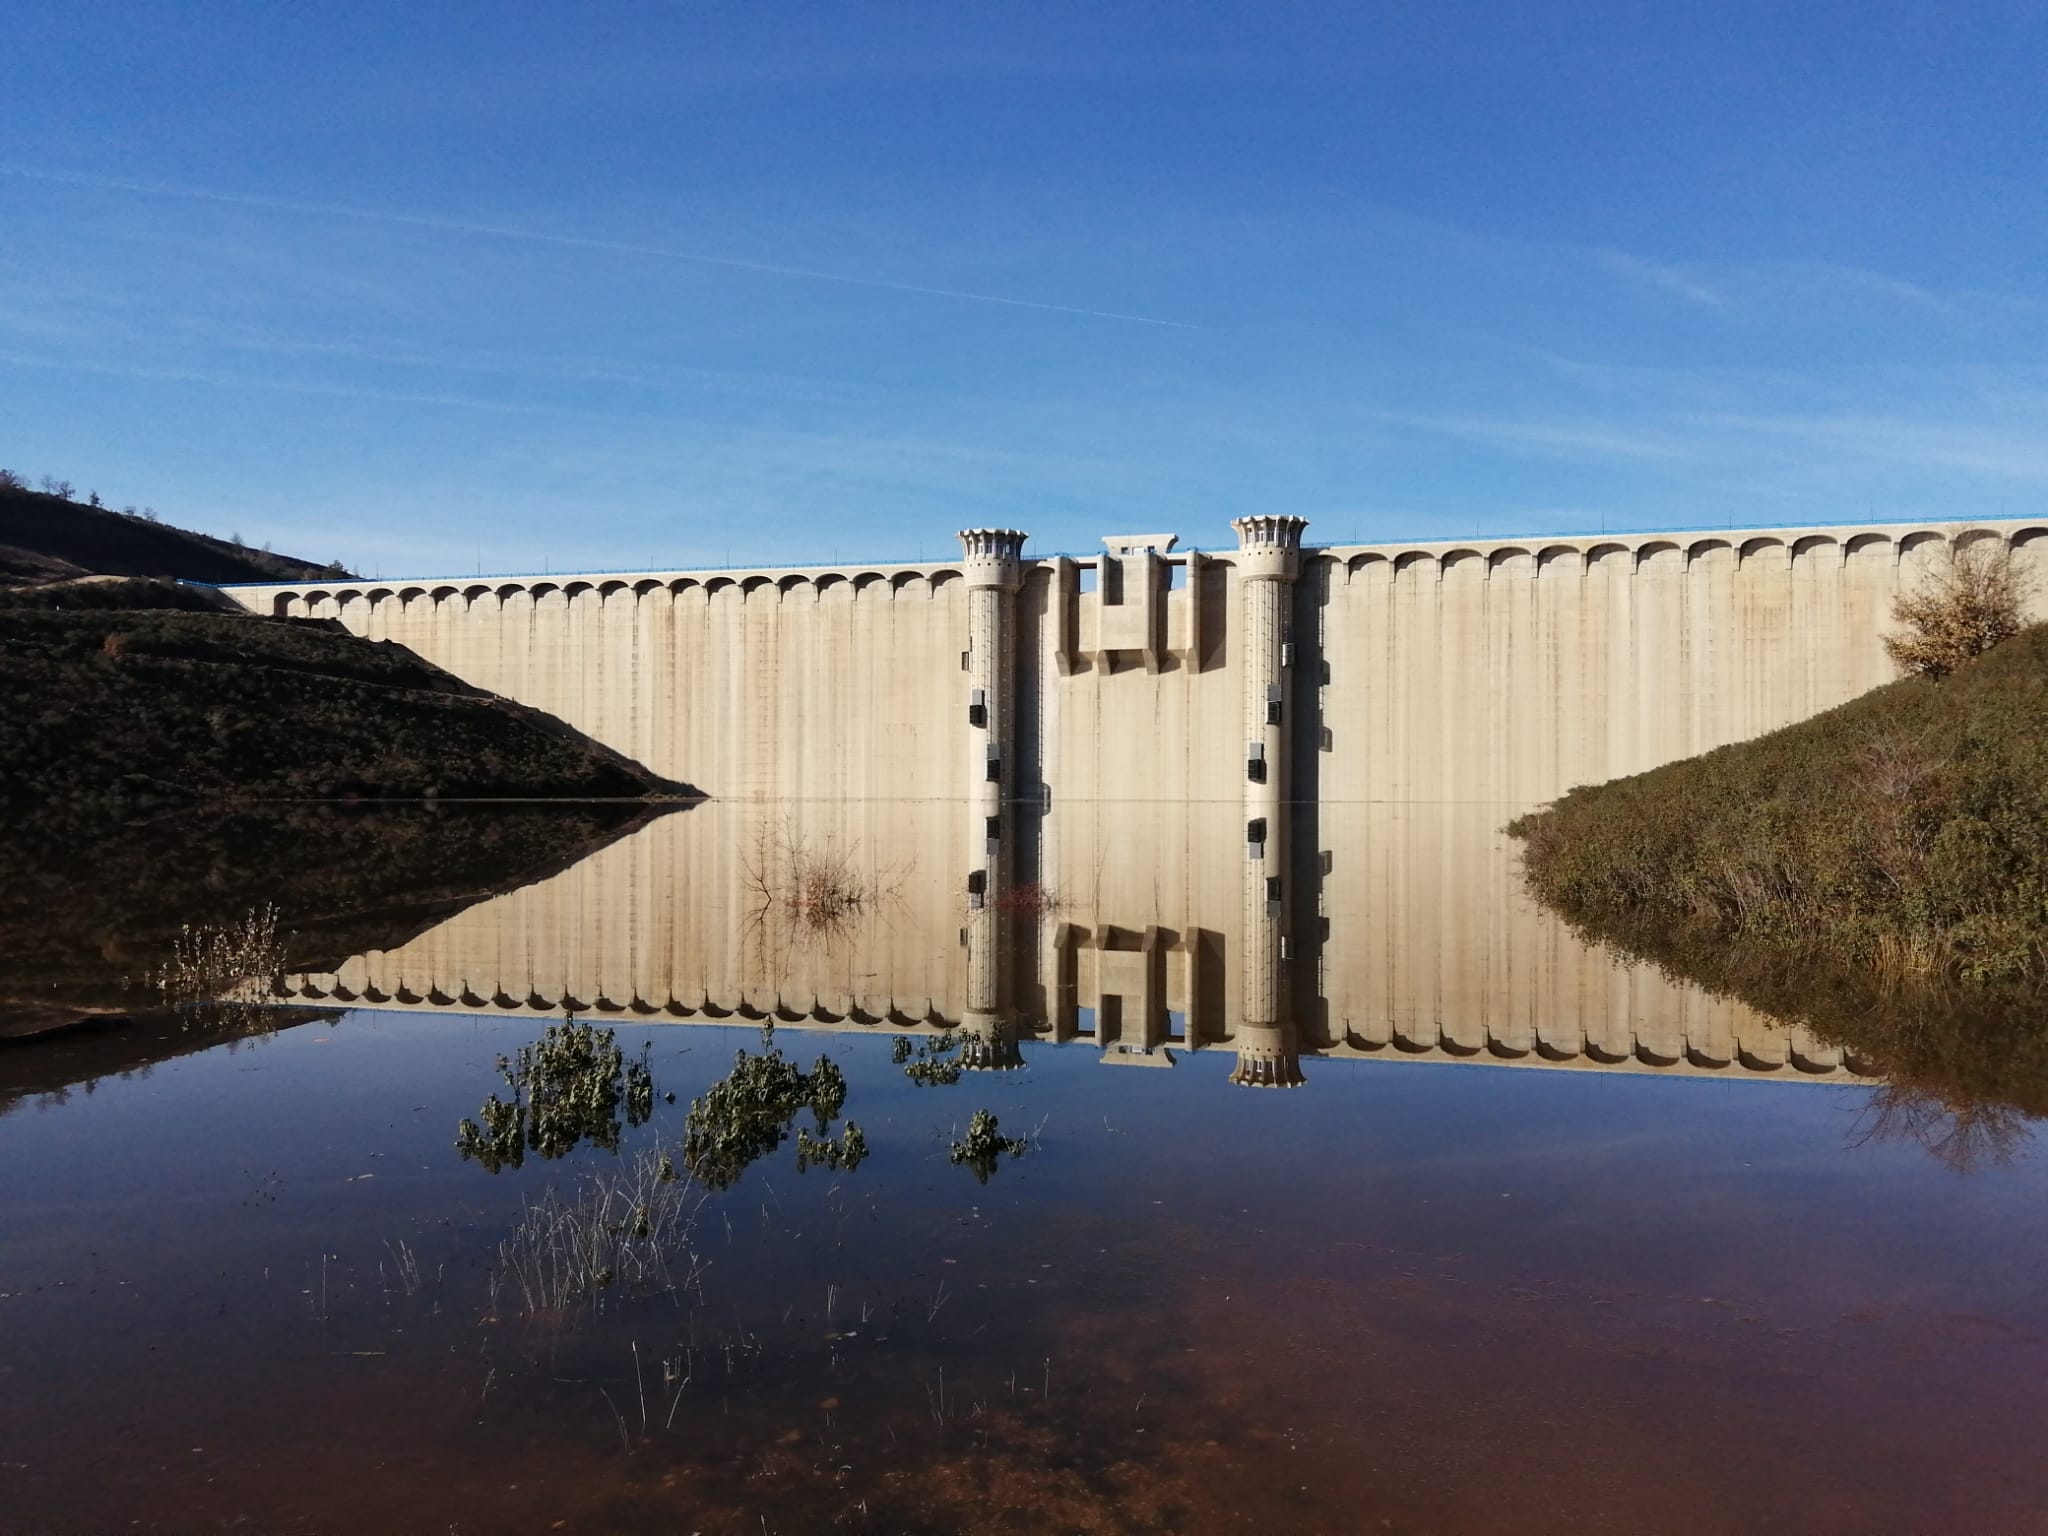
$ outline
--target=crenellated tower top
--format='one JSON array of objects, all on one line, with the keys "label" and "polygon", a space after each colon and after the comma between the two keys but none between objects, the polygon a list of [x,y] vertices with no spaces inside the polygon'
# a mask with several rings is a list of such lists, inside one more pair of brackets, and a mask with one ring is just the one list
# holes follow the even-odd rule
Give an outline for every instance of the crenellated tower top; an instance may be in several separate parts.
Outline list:
[{"label": "crenellated tower top", "polygon": [[1013,590],[1022,583],[1022,548],[1028,536],[1025,532],[1012,529],[980,528],[960,531],[957,536],[962,546],[965,579],[970,590],[977,587],[996,587]]},{"label": "crenellated tower top", "polygon": [[1297,1087],[1305,1083],[1291,1026],[1283,1025],[1260,1026],[1240,1024],[1236,1032],[1238,1059],[1229,1079],[1233,1084],[1255,1087]]},{"label": "crenellated tower top", "polygon": [[1255,515],[1234,519],[1231,524],[1239,539],[1238,571],[1243,579],[1263,578],[1291,581],[1298,575],[1299,555],[1303,533],[1308,525],[1308,519],[1291,515]]}]

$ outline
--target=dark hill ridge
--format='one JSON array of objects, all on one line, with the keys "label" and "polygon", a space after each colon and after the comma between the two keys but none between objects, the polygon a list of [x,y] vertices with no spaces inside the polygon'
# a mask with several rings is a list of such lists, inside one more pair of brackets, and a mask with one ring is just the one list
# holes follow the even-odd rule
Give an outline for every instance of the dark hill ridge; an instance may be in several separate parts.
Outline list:
[{"label": "dark hill ridge", "polygon": [[92,507],[57,495],[0,486],[0,586],[32,584],[92,574],[159,577],[214,584],[314,580],[334,576],[335,567],[266,552],[110,509]]},{"label": "dark hill ridge", "polygon": [[396,644],[365,641],[332,624],[252,616],[200,583],[318,579],[336,570],[63,498],[0,484],[0,813],[12,821],[85,829],[107,814],[164,803],[304,800],[633,798],[696,793],[661,778],[546,714],[476,690]]},{"label": "dark hill ridge", "polygon": [[331,622],[269,619],[240,613],[0,606],[0,811],[12,817],[91,819],[111,808],[163,802],[387,798],[634,798],[655,794],[691,794],[549,716],[475,689],[393,643],[361,641]]}]

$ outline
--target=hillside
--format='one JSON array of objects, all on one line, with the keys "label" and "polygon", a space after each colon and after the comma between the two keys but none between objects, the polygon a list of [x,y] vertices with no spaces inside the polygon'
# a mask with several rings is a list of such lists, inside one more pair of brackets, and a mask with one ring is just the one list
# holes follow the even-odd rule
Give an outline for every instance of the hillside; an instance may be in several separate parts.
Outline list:
[{"label": "hillside", "polygon": [[333,574],[333,567],[258,550],[107,508],[97,508],[53,494],[0,485],[0,586],[26,585],[93,574],[162,577],[209,583],[313,580]]},{"label": "hillside", "polygon": [[1896,977],[1951,978],[1966,985],[2048,979],[2048,625],[2025,630],[1938,683],[1915,677],[1882,687],[1834,710],[1767,736],[1596,787],[1580,788],[1508,828],[1525,842],[1526,877],[1540,899],[1598,933],[1621,924],[1686,924],[1745,945]]},{"label": "hillside", "polygon": [[482,693],[394,644],[362,641],[331,623],[169,609],[58,609],[0,606],[0,810],[10,818],[92,818],[115,808],[169,802],[302,799],[627,797],[686,792],[540,712]]}]

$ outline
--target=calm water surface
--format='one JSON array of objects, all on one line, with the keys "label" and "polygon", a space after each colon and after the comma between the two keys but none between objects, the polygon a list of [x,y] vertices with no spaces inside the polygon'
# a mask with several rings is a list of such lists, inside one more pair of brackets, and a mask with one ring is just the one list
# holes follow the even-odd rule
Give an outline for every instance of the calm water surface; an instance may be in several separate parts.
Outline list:
[{"label": "calm water surface", "polygon": [[[2025,1136],[1962,1173],[1912,1140],[1873,1135],[1871,1083],[1833,1068],[1797,1077],[1488,1051],[1454,1060],[1470,1018],[1444,1017],[1434,1047],[1373,1050],[1460,1006],[1462,966],[1497,975],[1486,987],[1545,1000],[1533,1036],[1557,1034],[1555,973],[1500,953],[1557,954],[1555,933],[1502,939],[1498,884],[1472,898],[1487,943],[1460,934],[1455,899],[1369,936],[1355,902],[1334,900],[1319,984],[1296,976],[1303,1087],[1259,1092],[1233,1084],[1230,1006],[1203,1001],[1201,965],[1161,961],[1159,1041],[1107,1038],[1114,932],[1115,890],[1075,893],[1031,923],[1004,990],[1032,1018],[1009,1069],[920,1086],[893,1057],[896,1037],[943,1038],[946,957],[966,944],[957,911],[921,910],[912,876],[871,930],[723,962],[659,936],[736,925],[690,848],[734,841],[738,822],[696,813],[676,848],[627,844],[603,857],[680,876],[691,913],[660,924],[617,882],[549,928],[575,872],[469,911],[408,949],[452,1001],[292,1014],[277,1032],[108,1070],[104,1041],[49,1039],[0,1053],[0,1530],[911,1532],[2006,1532],[2047,1530],[2044,1169]],[[772,1042],[798,1063],[837,1061],[870,1155],[853,1171],[803,1170],[786,1142],[721,1191],[690,1188],[694,1282],[535,1316],[492,1277],[527,1206],[680,1141],[690,1100],[764,1043],[758,1023],[678,1016],[681,971],[709,1009],[739,1008],[770,972],[805,975],[805,998],[906,990],[878,972],[910,966],[937,1022],[785,1021]],[[492,933],[492,964],[564,976],[629,1049],[647,1041],[656,1110],[620,1144],[491,1173],[456,1152],[456,1124],[502,1085],[495,1062],[538,1037],[559,998],[527,974],[495,1005],[467,1010],[453,994],[488,990],[465,920]],[[980,1181],[947,1150],[981,1108],[1033,1144]],[[1421,971],[1440,978],[1364,1018],[1342,977]],[[639,974],[642,1015],[576,946],[624,944]],[[1516,1011],[1483,1001],[1482,1040],[1516,1039]]]}]

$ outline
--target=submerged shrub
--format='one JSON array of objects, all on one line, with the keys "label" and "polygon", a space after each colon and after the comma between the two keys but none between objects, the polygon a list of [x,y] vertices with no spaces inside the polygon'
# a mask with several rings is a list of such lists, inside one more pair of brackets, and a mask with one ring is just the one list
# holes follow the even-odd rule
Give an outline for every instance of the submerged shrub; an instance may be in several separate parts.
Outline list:
[{"label": "submerged shrub", "polygon": [[855,1122],[847,1121],[839,1138],[815,1137],[806,1129],[799,1127],[797,1133],[798,1171],[802,1172],[812,1165],[838,1170],[850,1171],[858,1167],[868,1152],[864,1134]]},{"label": "submerged shrub", "polygon": [[1029,1148],[1028,1138],[1014,1138],[1000,1135],[998,1118],[986,1109],[974,1111],[965,1137],[950,1144],[949,1160],[956,1165],[963,1164],[971,1168],[979,1183],[986,1183],[1002,1157],[1021,1157]]},{"label": "submerged shrub", "polygon": [[805,1159],[851,1168],[865,1152],[865,1140],[849,1121],[835,1163],[819,1149],[835,1144],[824,1138],[830,1121],[841,1113],[847,1089],[842,1071],[829,1058],[820,1056],[806,1074],[772,1045],[760,1053],[737,1052],[733,1070],[690,1104],[683,1155],[692,1174],[711,1189],[724,1189],[736,1182],[750,1164],[781,1146],[797,1113],[810,1108],[818,1135],[799,1147],[800,1167]]},{"label": "submerged shrub", "polygon": [[914,1044],[906,1037],[898,1037],[891,1058],[903,1066],[903,1075],[918,1086],[944,1086],[958,1083],[963,1071],[962,1062],[953,1057],[959,1043],[956,1036],[944,1034]]},{"label": "submerged shrub", "polygon": [[525,1206],[514,1232],[499,1245],[491,1280],[492,1296],[516,1298],[522,1310],[533,1315],[561,1315],[582,1304],[601,1312],[608,1297],[678,1291],[695,1280],[697,1265],[689,1244],[698,1200],[665,1151],[658,1147],[644,1150],[624,1168],[590,1173],[567,1200],[551,1184],[538,1201]]},{"label": "submerged shrub", "polygon": [[463,1157],[477,1161],[494,1173],[506,1166],[520,1167],[528,1150],[547,1158],[560,1158],[584,1140],[609,1152],[618,1150],[621,1106],[627,1127],[638,1127],[652,1116],[654,1089],[645,1045],[639,1058],[627,1062],[612,1030],[570,1020],[549,1026],[539,1041],[519,1049],[514,1058],[498,1057],[497,1067],[513,1094],[509,1101],[492,1094],[480,1108],[481,1127],[465,1117],[459,1124],[457,1146]]}]

